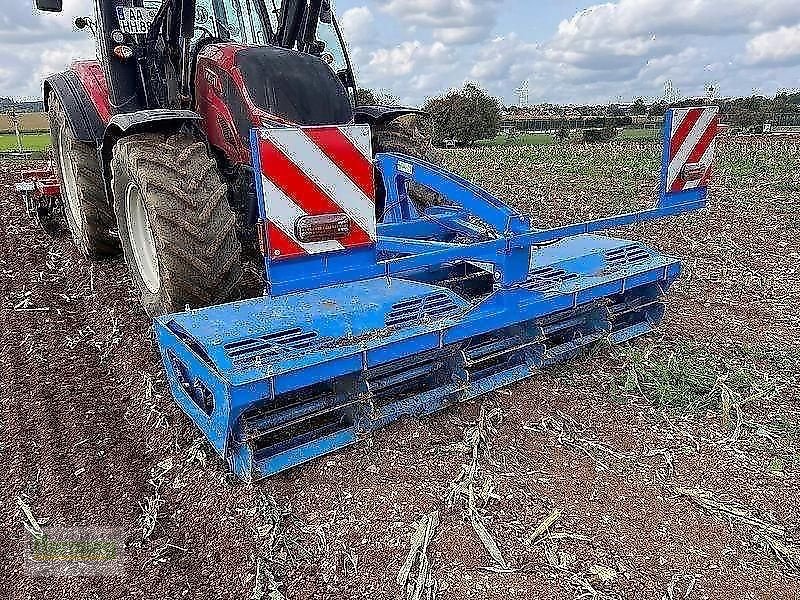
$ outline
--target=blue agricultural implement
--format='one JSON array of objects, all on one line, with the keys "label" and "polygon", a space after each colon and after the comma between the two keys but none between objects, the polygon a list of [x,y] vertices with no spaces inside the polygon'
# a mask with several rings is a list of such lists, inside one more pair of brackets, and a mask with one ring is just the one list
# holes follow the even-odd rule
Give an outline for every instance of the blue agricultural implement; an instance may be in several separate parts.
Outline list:
[{"label": "blue agricultural implement", "polygon": [[[359,210],[340,194],[358,195],[351,184],[359,178],[347,156],[322,140],[333,128],[254,128],[251,143],[263,238],[266,292],[263,297],[157,317],[155,327],[166,373],[175,399],[240,478],[268,476],[343,447],[405,415],[424,415],[523,379],[602,340],[618,344],[651,331],[664,317],[664,295],[682,270],[679,262],[640,243],[597,234],[608,229],[704,208],[717,130],[717,108],[669,110],[666,120],[660,194],[652,209],[542,230],[484,190],[432,164],[402,154],[379,154],[375,160],[387,192],[386,213],[379,224],[370,210]],[[287,172],[293,169],[306,176],[348,209],[331,215],[286,204]],[[422,210],[408,199],[409,183],[434,190],[442,201]],[[335,133],[362,145],[370,140],[366,127],[342,126]],[[321,149],[333,160],[323,165],[313,153]],[[274,149],[279,148],[287,164],[276,162]],[[330,168],[335,162],[341,169],[338,182]],[[367,235],[352,236],[354,227]],[[285,226],[294,218],[294,232]]]}]

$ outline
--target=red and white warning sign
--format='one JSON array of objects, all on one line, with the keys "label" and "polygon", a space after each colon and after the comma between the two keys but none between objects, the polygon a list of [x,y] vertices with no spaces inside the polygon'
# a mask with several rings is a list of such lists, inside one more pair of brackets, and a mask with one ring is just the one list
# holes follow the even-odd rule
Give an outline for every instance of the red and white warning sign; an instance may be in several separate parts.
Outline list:
[{"label": "red and white warning sign", "polygon": [[370,130],[368,126],[349,125],[312,127],[263,129],[260,133],[259,146],[262,198],[266,220],[266,244],[270,259],[276,259],[317,254],[374,244],[376,240],[375,185]]},{"label": "red and white warning sign", "polygon": [[716,145],[716,138],[719,128],[719,107],[672,109],[668,148],[665,148],[666,172],[666,193],[672,193],[707,186],[711,174]]}]

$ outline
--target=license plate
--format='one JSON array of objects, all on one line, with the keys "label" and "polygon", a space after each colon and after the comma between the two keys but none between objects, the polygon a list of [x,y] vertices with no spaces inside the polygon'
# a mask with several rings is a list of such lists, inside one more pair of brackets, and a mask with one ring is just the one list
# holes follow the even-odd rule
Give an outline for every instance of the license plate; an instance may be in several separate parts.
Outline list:
[{"label": "license plate", "polygon": [[133,7],[117,6],[117,13],[120,30],[127,34],[134,35],[143,35],[147,33],[155,18],[157,10],[139,7]]}]

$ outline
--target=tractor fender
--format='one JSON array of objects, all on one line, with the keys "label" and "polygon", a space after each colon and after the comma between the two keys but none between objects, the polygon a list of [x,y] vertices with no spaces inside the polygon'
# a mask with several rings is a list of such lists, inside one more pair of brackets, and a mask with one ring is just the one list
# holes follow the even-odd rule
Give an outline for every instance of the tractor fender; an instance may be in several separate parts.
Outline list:
[{"label": "tractor fender", "polygon": [[68,124],[76,139],[81,142],[92,143],[98,147],[104,136],[105,126],[96,107],[91,100],[77,73],[73,70],[69,70],[49,77],[44,81],[43,92],[45,111],[49,110],[49,99],[53,93],[58,99],[65,112]]},{"label": "tractor fender", "polygon": [[194,125],[203,119],[198,113],[190,110],[156,109],[150,109],[114,115],[110,120],[103,133],[101,150],[106,197],[110,203],[113,196],[111,186],[111,159],[114,146],[120,138],[137,133],[155,130],[162,130],[168,127],[178,129],[187,125],[191,126],[195,133],[199,133],[205,140],[202,128]]},{"label": "tractor fender", "polygon": [[150,130],[156,123],[161,129],[164,124],[181,125],[202,120],[201,116],[196,112],[189,110],[155,109],[151,109],[130,113],[118,114],[112,117],[105,130],[104,141],[109,138],[119,138],[130,134]]},{"label": "tractor fender", "polygon": [[356,124],[368,124],[374,129],[378,129],[390,121],[402,116],[411,114],[415,114],[424,116],[429,114],[422,110],[410,107],[392,107],[384,106],[371,105],[367,106],[359,106],[354,109],[354,120]]}]

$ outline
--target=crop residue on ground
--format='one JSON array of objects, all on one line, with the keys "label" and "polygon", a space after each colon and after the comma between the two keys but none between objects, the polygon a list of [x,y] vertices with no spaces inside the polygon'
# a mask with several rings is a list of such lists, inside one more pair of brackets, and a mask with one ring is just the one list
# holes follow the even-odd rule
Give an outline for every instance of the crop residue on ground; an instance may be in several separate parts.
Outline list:
[{"label": "crop residue on ground", "polygon": [[[1,268],[3,392],[0,482],[6,493],[2,532],[12,550],[48,525],[116,527],[126,534],[125,576],[89,579],[32,577],[15,550],[6,553],[0,584],[11,598],[86,598],[128,596],[138,598],[443,598],[799,598],[800,408],[797,403],[800,360],[797,272],[800,254],[800,141],[753,138],[723,141],[709,210],[620,232],[683,259],[686,271],[669,295],[666,322],[655,334],[623,347],[602,347],[520,384],[420,421],[409,418],[378,433],[373,439],[251,487],[234,483],[217,457],[170,400],[149,328],[118,260],[91,265],[81,259],[66,238],[52,240],[39,233],[12,190],[20,164],[0,164],[5,256]],[[541,224],[572,221],[644,205],[654,197],[660,149],[656,143],[621,141],[608,144],[454,150],[444,154],[446,165],[498,194]]]}]

